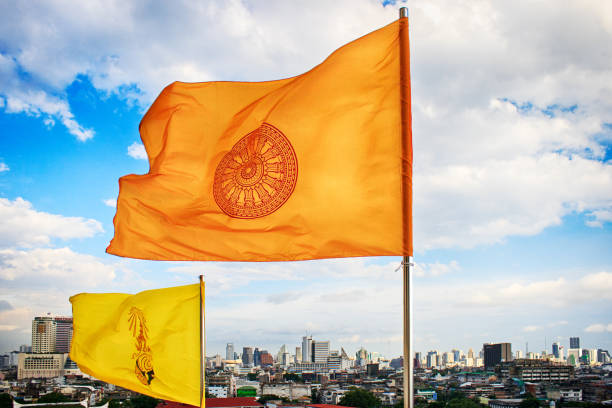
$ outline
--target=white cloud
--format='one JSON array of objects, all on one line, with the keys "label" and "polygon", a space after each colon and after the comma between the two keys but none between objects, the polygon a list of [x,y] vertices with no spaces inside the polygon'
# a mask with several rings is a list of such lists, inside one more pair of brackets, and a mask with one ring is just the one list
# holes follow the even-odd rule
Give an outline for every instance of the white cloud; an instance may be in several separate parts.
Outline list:
[{"label": "white cloud", "polygon": [[110,199],[106,199],[102,200],[105,205],[112,208],[116,208],[116,204],[117,200],[114,198],[108,198]]},{"label": "white cloud", "polygon": [[103,231],[102,225],[96,220],[79,217],[66,217],[59,215],[36,211],[28,201],[18,198],[13,201],[0,197],[0,248],[6,247],[23,246],[28,247],[49,244],[54,237],[64,240],[79,238],[87,238]]},{"label": "white cloud", "polygon": [[[575,211],[592,213],[609,208],[612,202],[612,165],[601,162],[611,131],[602,125],[610,121],[612,71],[592,41],[597,37],[610,38],[610,21],[600,16],[611,7],[590,1],[585,7],[571,7],[558,14],[538,20],[536,33],[525,16],[535,15],[523,5],[508,6],[490,1],[476,4],[415,3],[411,7],[412,66],[415,167],[415,242],[421,242],[419,250],[446,247],[464,247],[501,242],[506,236],[539,234],[544,228],[561,223],[563,217]],[[573,32],[581,32],[580,36],[573,35],[560,47],[559,36],[566,37]],[[569,28],[560,33],[559,27]]]},{"label": "white cloud", "polygon": [[114,268],[101,262],[94,256],[76,253],[68,248],[38,248],[26,251],[11,249],[0,249],[0,280],[3,280],[5,285],[13,284],[14,281],[29,282],[31,286],[49,285],[55,287],[86,288],[91,288],[112,282],[115,277]]},{"label": "white cloud", "polygon": [[226,291],[247,285],[253,282],[280,281],[304,281],[323,277],[346,280],[357,279],[389,279],[396,280],[401,279],[401,274],[394,272],[397,264],[391,263],[381,265],[372,263],[365,258],[352,258],[348,259],[333,259],[316,261],[257,263],[225,263],[221,262],[191,263],[183,263],[168,268],[168,272],[183,275],[191,276],[195,279],[198,275],[203,275],[208,287],[213,287],[215,291]]},{"label": "white cloud", "polygon": [[[457,297],[448,299],[449,302],[457,302],[457,306],[468,307],[479,307],[487,306],[495,308],[502,308],[519,303],[523,305],[538,306],[553,308],[559,308],[566,307],[572,304],[581,304],[596,301],[607,301],[612,300],[612,272],[598,272],[588,274],[578,279],[572,279],[562,276],[553,280],[535,280],[528,282],[522,282],[486,284],[474,285],[469,288],[457,288],[457,292],[461,293],[465,289],[472,295],[468,298]],[[563,325],[564,321],[560,321],[557,325]]]},{"label": "white cloud", "polygon": [[443,264],[438,262],[432,263],[416,263],[414,269],[414,276],[420,277],[427,276],[431,276],[435,277],[447,274],[447,273],[456,272],[461,269],[457,261],[453,260],[448,264]]},{"label": "white cloud", "polygon": [[606,325],[604,324],[593,324],[585,328],[585,332],[596,333],[608,332],[612,332],[612,323],[610,323]]},{"label": "white cloud", "polygon": [[[18,64],[15,60],[8,57],[0,53],[0,77],[3,77],[3,81],[0,85],[0,95],[3,95],[3,104],[1,105],[7,113],[24,113],[28,115],[39,117],[43,116],[43,120],[46,126],[51,127],[55,123],[54,119],[58,120],[65,126],[68,131],[80,141],[86,141],[94,136],[94,131],[86,128],[79,124],[75,119],[66,100],[64,98],[52,95],[48,92],[42,89],[38,89],[28,82],[20,78]],[[56,91],[61,94],[62,89]]]},{"label": "white cloud", "polygon": [[568,324],[569,322],[565,320],[561,320],[561,321],[547,323],[546,326],[547,328],[551,328],[560,326],[564,326]]},{"label": "white cloud", "polygon": [[592,211],[589,215],[595,219],[587,221],[586,224],[592,227],[599,227],[599,228],[603,227],[603,224],[607,222],[612,222],[612,209],[603,209],[599,210]]},{"label": "white cloud", "polygon": [[5,163],[4,162],[0,162],[0,173],[9,171],[10,170],[9,166]]},{"label": "white cloud", "polygon": [[18,329],[24,330],[29,327],[31,329],[32,312],[30,308],[26,307],[20,308],[14,308],[7,310],[0,311],[0,332],[14,331]]},{"label": "white cloud", "polygon": [[127,149],[127,154],[132,157],[136,159],[140,159],[144,160],[148,159],[148,157],[145,149],[143,144],[138,142],[133,142]]},{"label": "white cloud", "polygon": [[534,332],[540,329],[540,327],[535,325],[530,325],[523,327],[522,331],[525,332]]}]

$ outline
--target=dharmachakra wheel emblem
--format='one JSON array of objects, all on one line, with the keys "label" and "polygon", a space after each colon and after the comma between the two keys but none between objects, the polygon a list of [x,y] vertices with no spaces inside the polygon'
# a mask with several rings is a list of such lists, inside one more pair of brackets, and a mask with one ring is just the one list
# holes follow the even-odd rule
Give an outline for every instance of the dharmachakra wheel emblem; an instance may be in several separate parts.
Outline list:
[{"label": "dharmachakra wheel emblem", "polygon": [[270,124],[264,123],[259,127],[240,139],[222,159],[216,168],[213,187],[213,193],[215,201],[222,211],[231,217],[247,219],[263,217],[275,211],[283,205],[291,195],[297,182],[298,167],[296,154],[290,142],[282,132]]}]

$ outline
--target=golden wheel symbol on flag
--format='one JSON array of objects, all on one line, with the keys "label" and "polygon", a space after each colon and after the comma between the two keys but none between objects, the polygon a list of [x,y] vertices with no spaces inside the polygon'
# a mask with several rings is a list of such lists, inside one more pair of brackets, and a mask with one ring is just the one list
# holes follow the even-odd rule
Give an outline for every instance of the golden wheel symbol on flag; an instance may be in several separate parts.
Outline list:
[{"label": "golden wheel symbol on flag", "polygon": [[263,217],[275,211],[285,203],[292,193],[296,185],[298,169],[296,154],[288,139],[280,131],[270,124],[264,123],[259,127],[240,139],[222,159],[216,168],[213,187],[213,195],[218,206],[228,215],[232,217],[249,219]]}]

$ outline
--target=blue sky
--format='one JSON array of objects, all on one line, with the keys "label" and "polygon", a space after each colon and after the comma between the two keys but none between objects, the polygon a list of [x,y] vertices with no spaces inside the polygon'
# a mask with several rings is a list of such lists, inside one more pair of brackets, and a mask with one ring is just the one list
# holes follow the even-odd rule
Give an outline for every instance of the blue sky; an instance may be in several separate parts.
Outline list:
[{"label": "blue sky", "polygon": [[[193,282],[201,272],[207,281],[207,329],[209,354],[223,352],[225,343],[266,348],[275,353],[284,343],[292,350],[306,333],[353,353],[361,346],[393,358],[401,353],[401,274],[395,271],[400,258],[375,258],[264,264],[151,262],[117,258],[103,253],[113,234],[112,220],[120,175],[149,171],[139,146],[138,122],[162,87],[173,81],[268,80],[300,74],[318,63],[336,48],[397,18],[397,6],[368,0],[328,2],[236,1],[223,2],[124,3],[91,1],[84,4],[4,2],[0,9],[0,352],[30,341],[31,317],[44,313],[69,314],[68,296],[80,292],[128,292]],[[582,2],[559,8],[552,2],[444,2],[410,3],[414,136],[414,220],[415,224],[414,327],[416,351],[480,348],[484,342],[511,341],[514,349],[539,351],[556,340],[567,346],[569,336],[580,336],[583,347],[612,349],[612,96],[612,55],[600,45],[612,42],[612,6],[603,2]]]}]

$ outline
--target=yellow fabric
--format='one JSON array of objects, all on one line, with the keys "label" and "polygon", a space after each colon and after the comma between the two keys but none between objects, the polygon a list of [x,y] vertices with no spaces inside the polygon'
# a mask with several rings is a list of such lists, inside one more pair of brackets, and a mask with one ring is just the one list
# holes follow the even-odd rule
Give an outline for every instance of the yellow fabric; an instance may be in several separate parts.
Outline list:
[{"label": "yellow fabric", "polygon": [[[411,140],[402,142],[400,98],[400,26],[397,21],[339,48],[323,62],[305,74],[283,80],[255,83],[235,82],[173,83],[162,92],[142,120],[140,127],[141,136],[149,158],[150,170],[147,175],[128,175],[121,178],[115,225],[115,235],[106,251],[112,254],[142,259],[172,260],[278,261],[361,256],[411,255],[411,238],[403,225],[410,216],[403,217],[405,201],[412,191],[406,183],[412,163]],[[297,182],[285,203],[268,215],[249,219],[232,217],[221,209],[214,196],[215,171],[224,157],[239,140],[265,124],[269,124],[284,134],[294,150],[297,161]],[[410,161],[408,170],[402,168],[402,159]]]},{"label": "yellow fabric", "polygon": [[70,355],[82,371],[104,381],[154,397],[200,406],[200,284],[145,291],[134,295],[116,293],[100,294],[83,293],[70,297],[73,309],[73,333]]}]

